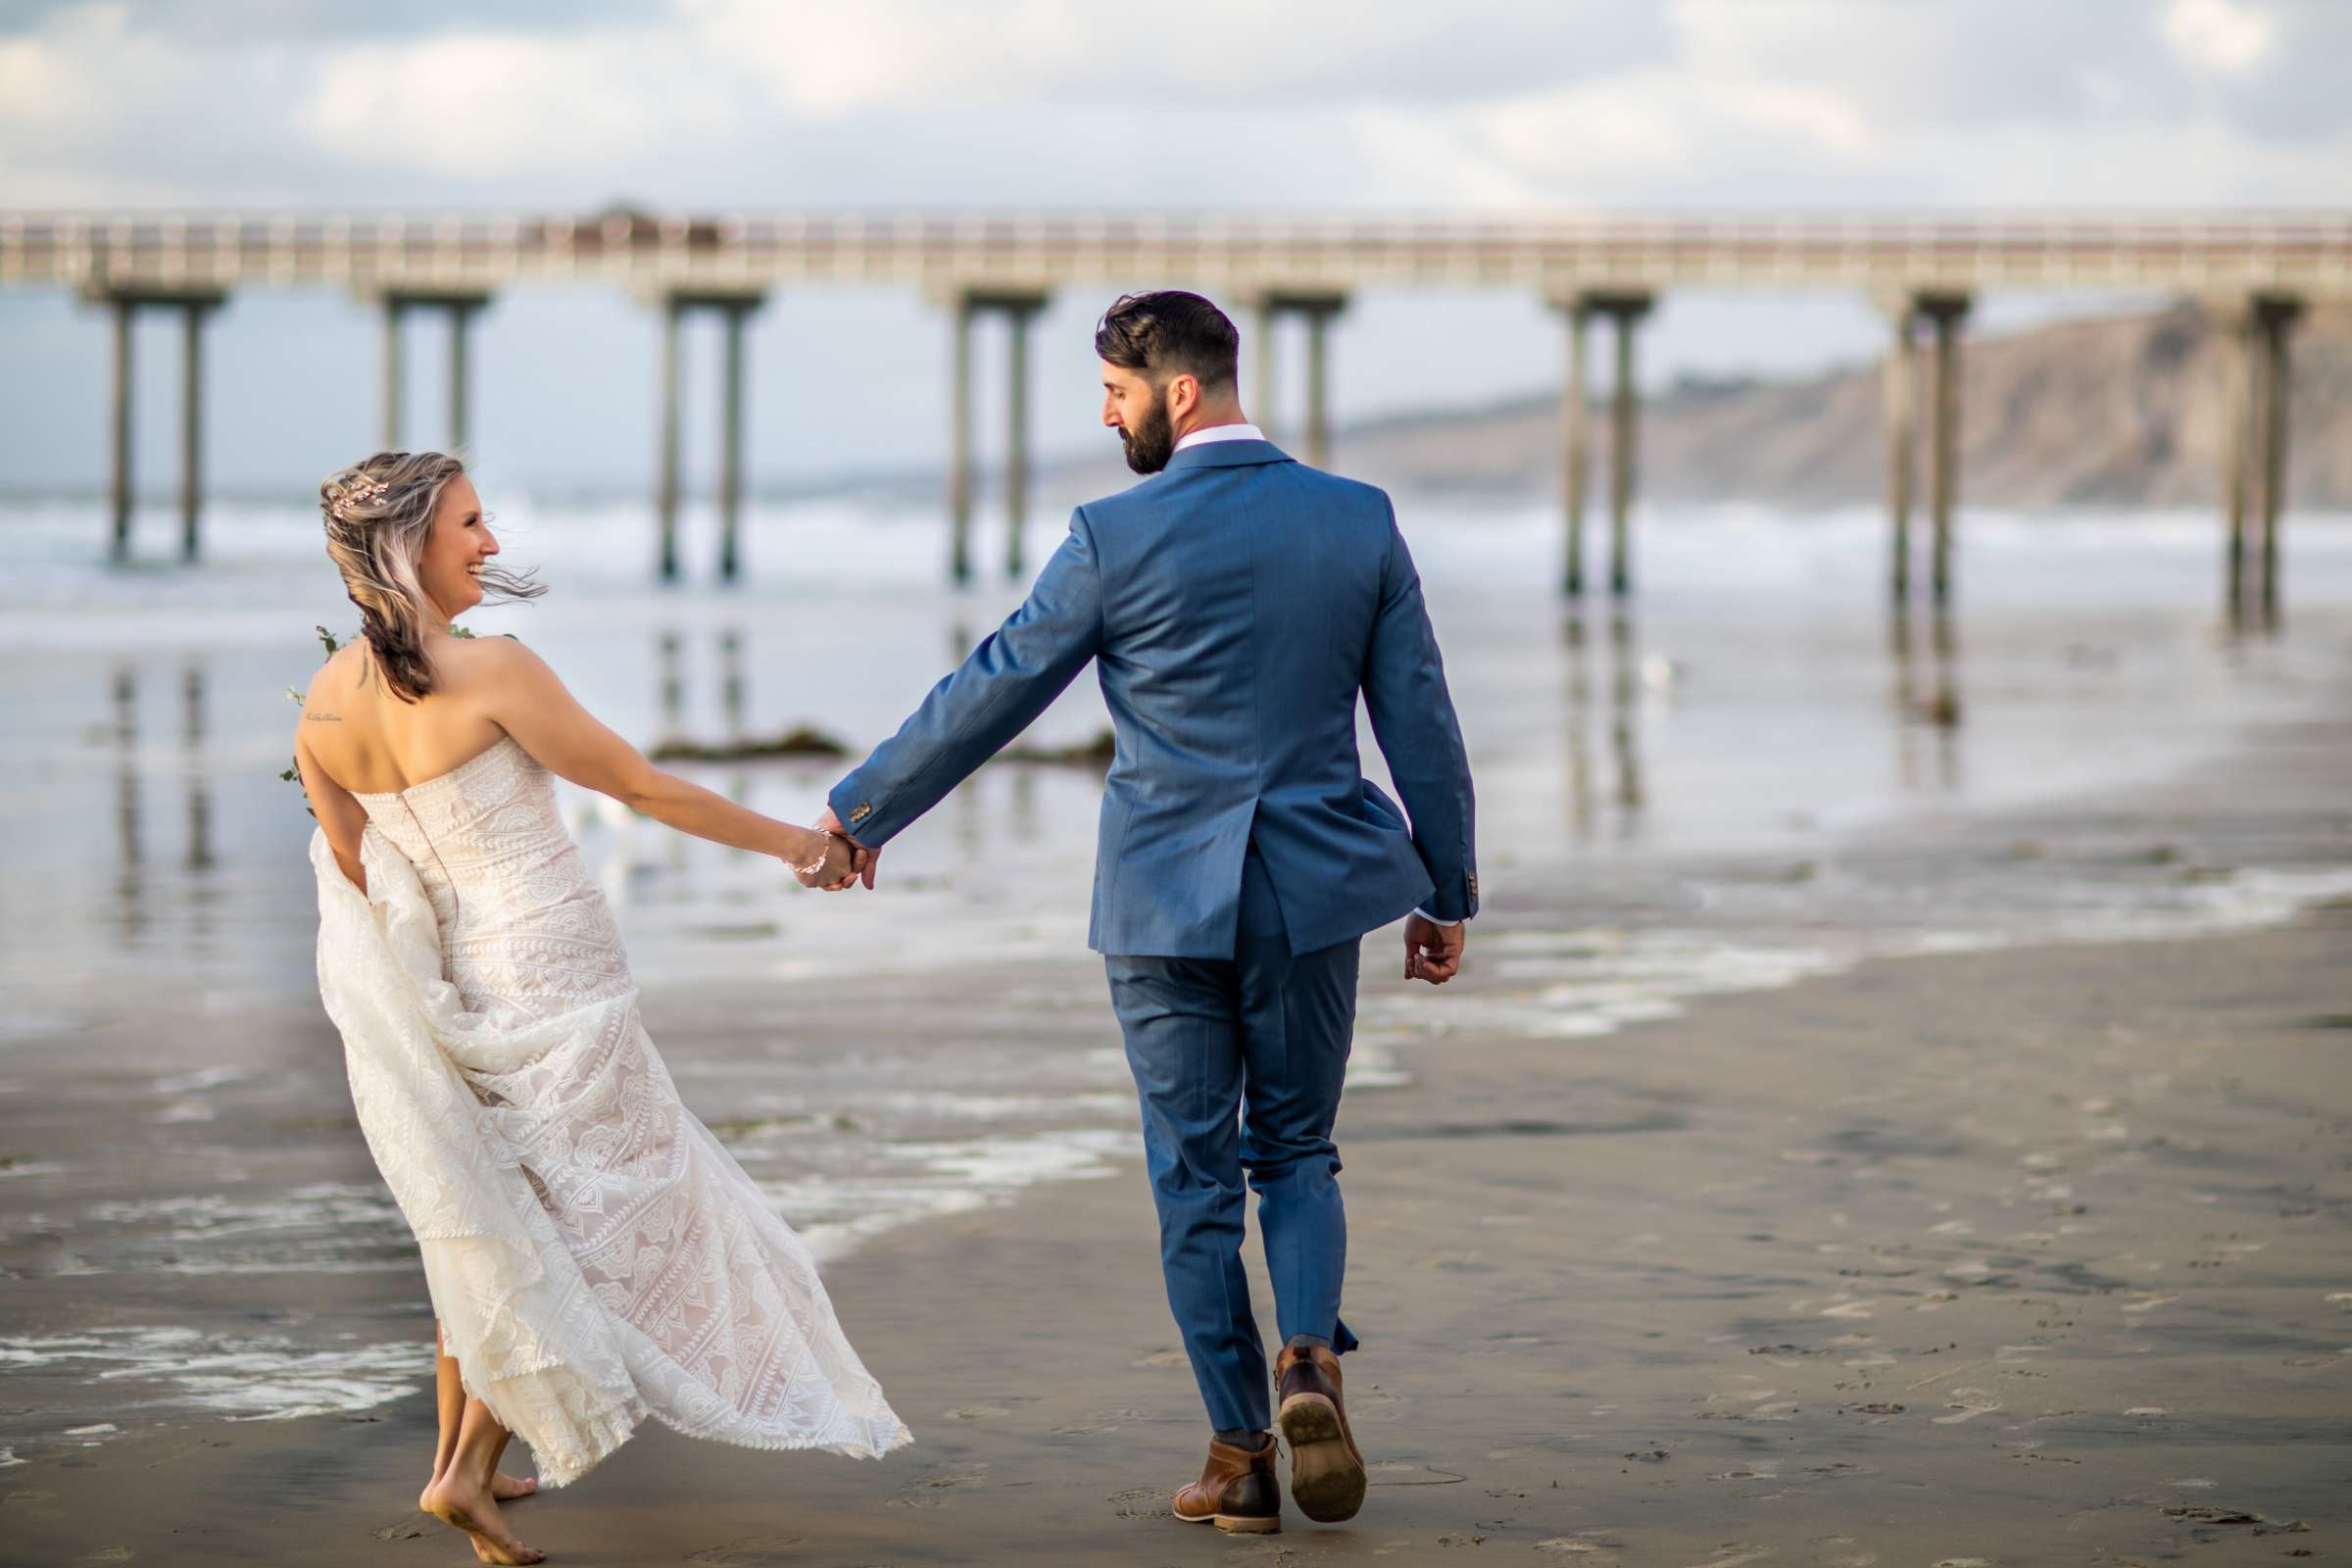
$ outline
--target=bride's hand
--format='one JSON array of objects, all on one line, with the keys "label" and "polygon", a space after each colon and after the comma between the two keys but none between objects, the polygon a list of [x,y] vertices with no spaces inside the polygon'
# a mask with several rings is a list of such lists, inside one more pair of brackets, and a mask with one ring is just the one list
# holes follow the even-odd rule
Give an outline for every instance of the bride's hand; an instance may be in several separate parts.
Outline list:
[{"label": "bride's hand", "polygon": [[821,856],[813,842],[805,853],[808,859],[790,861],[795,878],[806,888],[832,889],[845,883],[852,877],[855,867],[855,848],[847,838],[837,834],[822,834]]}]

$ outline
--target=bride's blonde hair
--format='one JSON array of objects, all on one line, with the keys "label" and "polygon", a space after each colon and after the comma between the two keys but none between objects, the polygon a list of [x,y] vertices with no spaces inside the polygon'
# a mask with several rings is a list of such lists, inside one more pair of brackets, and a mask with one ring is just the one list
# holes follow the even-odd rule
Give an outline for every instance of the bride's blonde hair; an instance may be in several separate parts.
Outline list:
[{"label": "bride's blonde hair", "polygon": [[[323,480],[319,493],[328,555],[342,575],[349,596],[361,612],[363,634],[393,692],[404,701],[415,701],[432,690],[434,677],[421,641],[427,605],[416,571],[431,522],[446,485],[466,471],[460,458],[440,453],[380,452]],[[513,573],[486,564],[478,575],[486,596],[530,600],[546,590],[526,573]]]}]

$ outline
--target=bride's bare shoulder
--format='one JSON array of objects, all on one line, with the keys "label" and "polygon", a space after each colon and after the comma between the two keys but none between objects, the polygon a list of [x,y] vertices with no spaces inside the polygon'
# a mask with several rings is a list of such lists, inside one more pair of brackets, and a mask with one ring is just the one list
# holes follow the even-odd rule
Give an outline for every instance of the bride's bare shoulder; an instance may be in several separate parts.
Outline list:
[{"label": "bride's bare shoulder", "polygon": [[305,691],[306,717],[309,710],[323,706],[330,707],[357,688],[366,675],[366,661],[362,645],[355,641],[338,649],[314,673]]},{"label": "bride's bare shoulder", "polygon": [[529,683],[548,678],[549,671],[546,662],[517,639],[503,635],[450,637],[434,651],[435,673],[444,678],[451,689],[484,693],[520,683]]}]

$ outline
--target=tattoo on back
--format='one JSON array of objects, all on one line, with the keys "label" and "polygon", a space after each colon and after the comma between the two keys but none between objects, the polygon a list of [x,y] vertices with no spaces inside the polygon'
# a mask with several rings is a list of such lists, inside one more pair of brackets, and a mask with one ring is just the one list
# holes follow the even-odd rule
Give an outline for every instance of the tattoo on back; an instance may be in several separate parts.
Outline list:
[{"label": "tattoo on back", "polygon": [[339,722],[343,720],[341,714],[314,710],[306,710],[304,716],[307,721],[327,722]]}]

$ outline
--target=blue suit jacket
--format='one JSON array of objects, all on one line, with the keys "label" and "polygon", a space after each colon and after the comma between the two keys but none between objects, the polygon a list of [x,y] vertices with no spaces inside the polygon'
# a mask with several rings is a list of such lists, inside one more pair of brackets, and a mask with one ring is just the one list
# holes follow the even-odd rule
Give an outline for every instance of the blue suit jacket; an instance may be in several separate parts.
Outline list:
[{"label": "blue suit jacket", "polygon": [[[1383,491],[1305,467],[1263,440],[1198,444],[1174,455],[1164,470],[1124,493],[1082,506],[1025,604],[936,687],[897,734],[831,791],[828,804],[855,839],[880,848],[1028,725],[1093,659],[1117,737],[1101,817],[1090,946],[1106,955],[1231,957],[1246,847],[1255,837],[1297,954],[1349,940],[1421,906],[1449,921],[1477,908],[1471,773],[1416,571]],[[1355,716],[1359,690],[1408,814],[1361,776]]]}]

